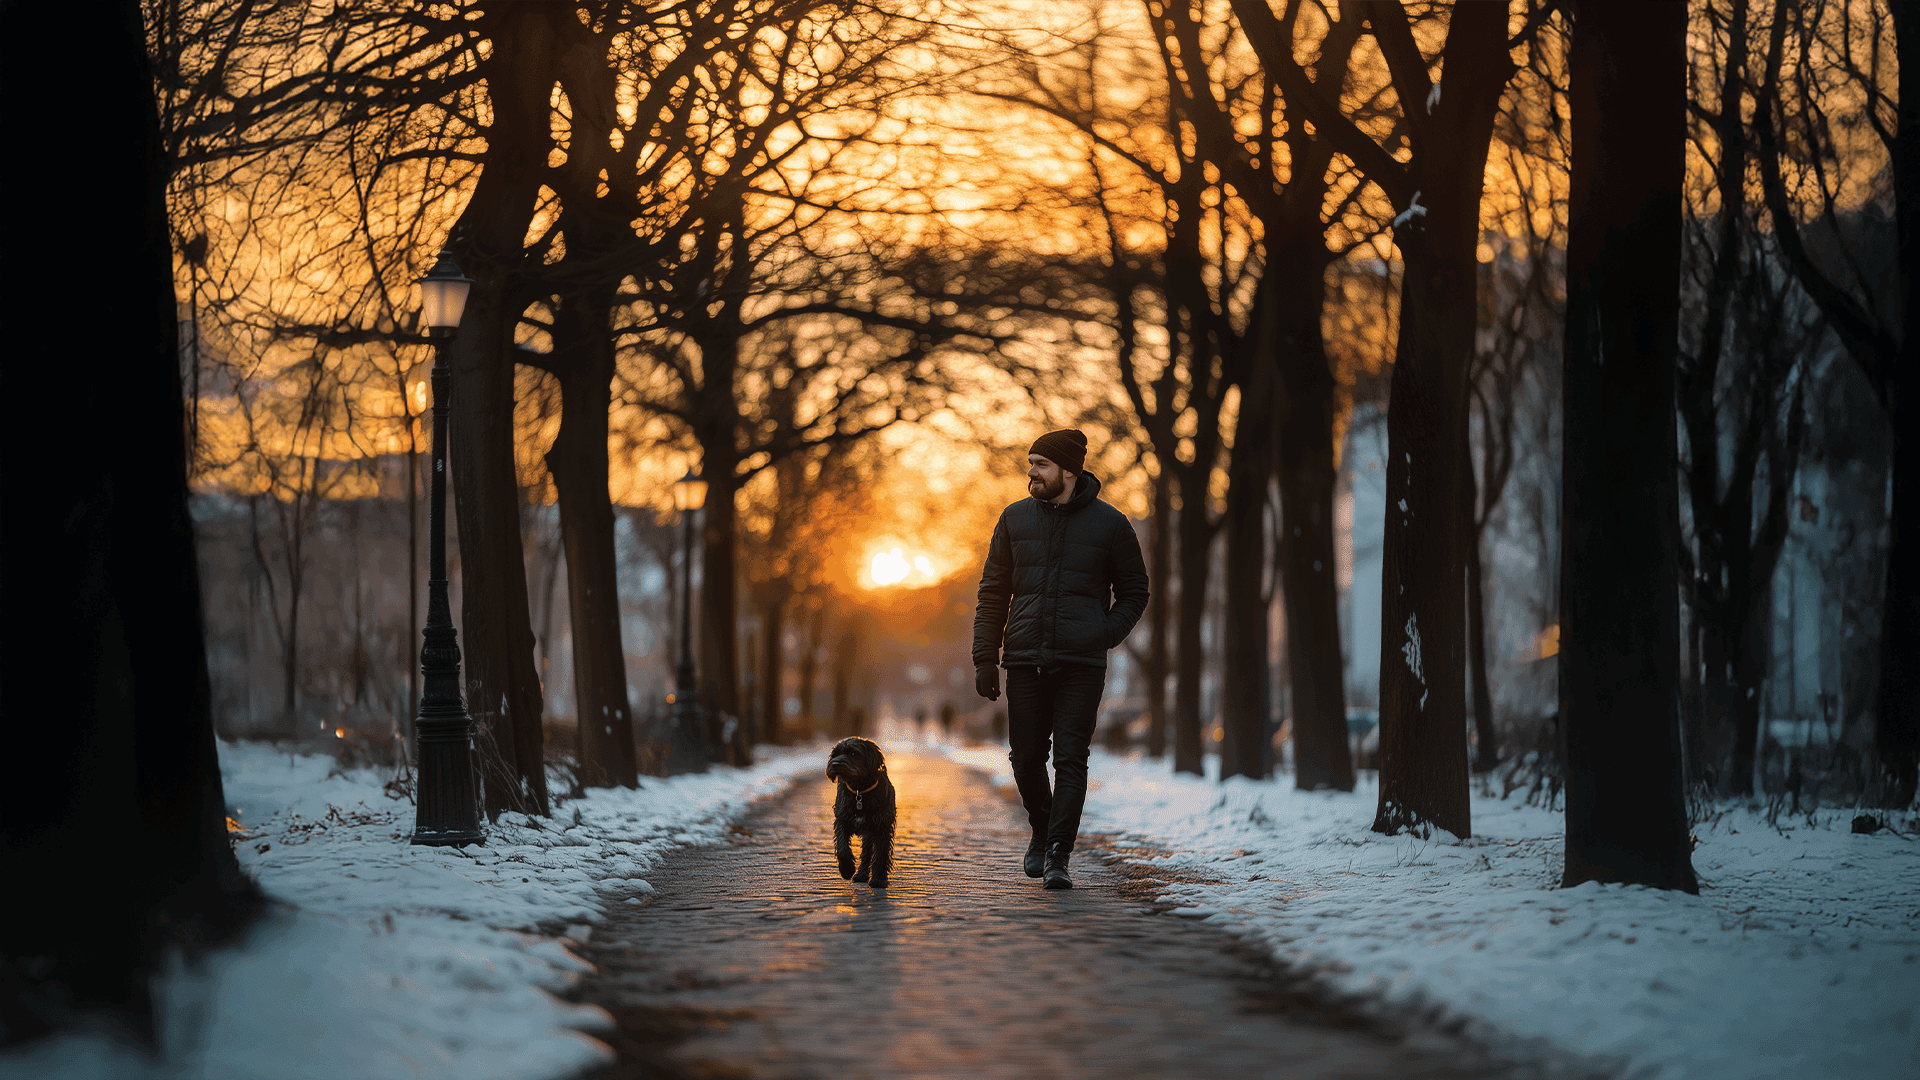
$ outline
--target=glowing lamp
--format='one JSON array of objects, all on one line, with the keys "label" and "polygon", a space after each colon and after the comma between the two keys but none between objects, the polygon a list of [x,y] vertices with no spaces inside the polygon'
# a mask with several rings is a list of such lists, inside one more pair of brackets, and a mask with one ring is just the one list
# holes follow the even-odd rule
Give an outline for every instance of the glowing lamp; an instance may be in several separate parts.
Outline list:
[{"label": "glowing lamp", "polygon": [[[431,486],[429,508],[428,616],[422,634],[419,670],[423,681],[414,728],[417,755],[416,826],[411,842],[416,845],[457,847],[485,843],[471,737],[472,721],[461,690],[460,655],[447,597],[445,483],[449,423],[450,349],[472,282],[464,276],[445,246],[432,269],[419,280],[423,296],[422,321],[434,343],[435,359],[430,376],[433,413]],[[336,728],[335,738],[345,739],[346,729]],[[417,390],[415,400],[424,405],[426,397]]]},{"label": "glowing lamp", "polygon": [[690,467],[688,473],[673,484],[673,496],[676,509],[683,512],[702,509],[709,484]]},{"label": "glowing lamp", "polygon": [[443,247],[433,268],[419,280],[422,293],[422,322],[431,334],[438,336],[450,334],[458,327],[473,281],[464,275],[453,258],[449,249]]}]

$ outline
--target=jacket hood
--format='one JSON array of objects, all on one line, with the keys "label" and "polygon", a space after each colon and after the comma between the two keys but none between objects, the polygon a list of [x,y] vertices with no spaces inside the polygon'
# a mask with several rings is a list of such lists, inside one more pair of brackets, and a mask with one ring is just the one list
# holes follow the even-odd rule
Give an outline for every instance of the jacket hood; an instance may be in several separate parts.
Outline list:
[{"label": "jacket hood", "polygon": [[1097,498],[1102,485],[1096,476],[1089,472],[1082,472],[1077,476],[1074,494],[1065,504],[1056,504],[1032,496],[1045,510],[1057,512],[1073,513],[1089,505]]}]

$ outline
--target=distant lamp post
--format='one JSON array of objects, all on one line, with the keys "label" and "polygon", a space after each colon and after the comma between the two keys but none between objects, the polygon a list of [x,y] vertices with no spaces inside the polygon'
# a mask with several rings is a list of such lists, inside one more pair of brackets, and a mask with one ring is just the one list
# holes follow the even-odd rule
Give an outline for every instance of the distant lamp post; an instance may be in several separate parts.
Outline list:
[{"label": "distant lamp post", "polygon": [[672,713],[668,773],[700,772],[705,770],[708,762],[698,708],[696,673],[691,650],[690,616],[691,606],[691,570],[694,514],[704,506],[708,483],[690,467],[687,474],[673,485],[674,504],[682,516],[684,529],[680,648],[676,671],[676,682]]},{"label": "distant lamp post", "polygon": [[464,276],[448,251],[443,248],[434,267],[419,281],[423,296],[422,321],[437,350],[432,371],[433,417],[428,611],[420,657],[423,685],[416,722],[418,778],[416,821],[412,844],[434,846],[456,846],[484,843],[471,739],[471,721],[460,689],[460,653],[450,611],[446,565],[445,491],[449,394],[448,346],[459,324],[472,281]]}]

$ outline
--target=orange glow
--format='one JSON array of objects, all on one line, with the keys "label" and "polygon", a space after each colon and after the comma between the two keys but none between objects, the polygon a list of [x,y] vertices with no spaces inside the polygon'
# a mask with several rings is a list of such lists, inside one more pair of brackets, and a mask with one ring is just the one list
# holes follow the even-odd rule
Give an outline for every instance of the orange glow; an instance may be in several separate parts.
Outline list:
[{"label": "orange glow", "polygon": [[875,553],[869,558],[865,584],[871,583],[871,588],[898,585],[921,587],[935,584],[944,577],[928,554],[916,551],[911,552],[896,544]]},{"label": "orange glow", "polygon": [[871,574],[876,584],[885,585],[894,584],[905,579],[911,570],[899,547],[895,547],[888,551],[875,556],[872,561]]},{"label": "orange glow", "polygon": [[1557,655],[1559,647],[1560,628],[1558,624],[1554,624],[1542,632],[1537,639],[1538,655],[1540,659],[1550,658]]},{"label": "orange glow", "polygon": [[336,728],[334,732],[336,738],[344,739],[347,730],[343,728]]}]

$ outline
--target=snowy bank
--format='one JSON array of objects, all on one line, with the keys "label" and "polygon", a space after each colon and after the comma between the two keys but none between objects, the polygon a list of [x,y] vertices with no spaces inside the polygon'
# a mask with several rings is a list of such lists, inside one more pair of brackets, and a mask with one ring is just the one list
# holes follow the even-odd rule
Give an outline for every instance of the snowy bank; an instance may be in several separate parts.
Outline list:
[{"label": "snowy bank", "polygon": [[[1700,826],[1693,859],[1703,887],[1698,898],[1646,888],[1596,885],[1560,890],[1562,814],[1486,795],[1474,797],[1471,839],[1387,837],[1370,832],[1378,788],[1369,780],[1353,793],[1299,793],[1289,776],[1266,782],[1174,776],[1165,763],[1095,751],[1084,828],[1148,848],[1142,860],[1206,884],[1169,884],[1161,900],[1264,946],[1295,970],[1314,974],[1331,992],[1361,994],[1386,1006],[1436,1007],[1478,1037],[1524,1052],[1530,1042],[1617,1063],[1631,1076],[1674,1080],[1835,1077],[1910,1080],[1920,1059],[1920,846],[1908,815],[1898,825],[1908,835],[1850,833],[1851,811],[1827,810],[1772,825],[1759,813],[1736,809]],[[1004,749],[949,750],[1004,785],[1012,783]]]},{"label": "snowy bank", "polygon": [[412,804],[390,796],[372,771],[342,772],[328,756],[293,756],[256,744],[221,744],[221,765],[228,806],[248,833],[237,848],[242,866],[277,905],[234,946],[173,967],[156,985],[162,1053],[154,1060],[99,1033],[72,1034],[0,1055],[0,1076],[303,1080],[307,1078],[522,1080],[568,1076],[612,1059],[609,1049],[588,1034],[612,1026],[604,1012],[555,998],[590,968],[567,949],[603,917],[607,894],[651,892],[644,876],[675,848],[718,840],[754,799],[781,791],[794,775],[817,768],[815,749],[760,748],[756,767],[665,779],[646,778],[639,790],[596,790],[558,807],[552,820],[509,814],[490,827],[486,845],[467,849],[411,847]]}]

